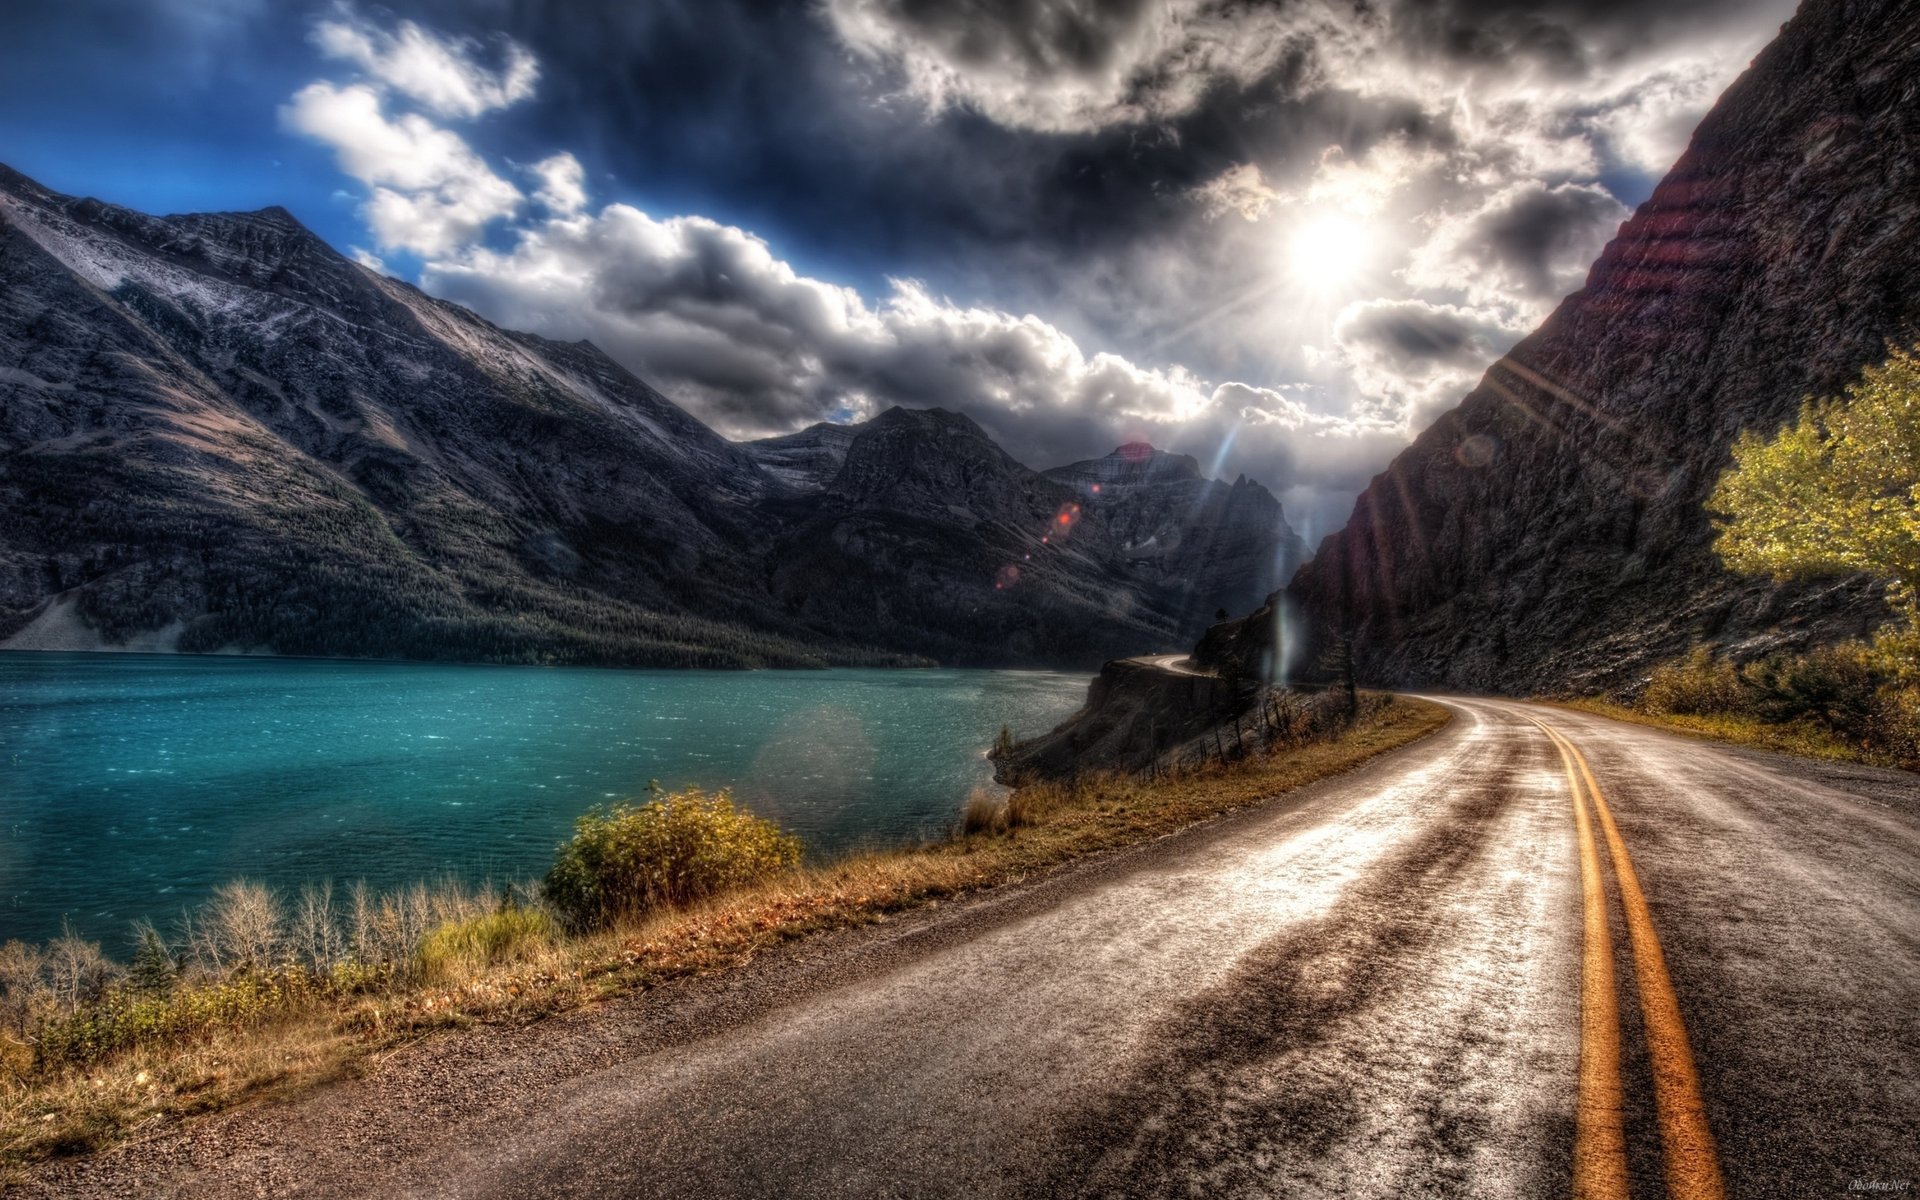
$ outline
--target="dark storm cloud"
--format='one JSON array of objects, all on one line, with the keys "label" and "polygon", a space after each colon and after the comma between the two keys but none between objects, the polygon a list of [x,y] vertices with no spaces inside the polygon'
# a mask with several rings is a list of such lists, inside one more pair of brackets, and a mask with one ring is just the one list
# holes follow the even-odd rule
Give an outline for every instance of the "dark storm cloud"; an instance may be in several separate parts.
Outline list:
[{"label": "dark storm cloud", "polygon": [[1400,41],[1414,52],[1437,56],[1461,65],[1511,67],[1518,59],[1565,71],[1582,72],[1596,65],[1747,18],[1764,7],[1753,0],[1695,0],[1689,4],[1663,0],[1404,0],[1388,6],[1389,21]]},{"label": "dark storm cloud", "polygon": [[[865,272],[974,283],[981,255],[1028,255],[1038,269],[1050,254],[1098,252],[1189,217],[1186,190],[1245,158],[1310,160],[1333,138],[1363,143],[1396,130],[1426,130],[1430,124],[1405,102],[1332,94],[1292,96],[1303,62],[1296,52],[1244,85],[1223,79],[1177,115],[1148,125],[1105,127],[1068,135],[1032,135],[961,108],[934,119],[889,91],[884,71],[849,58],[809,3],[753,0],[662,0],[642,5],[575,6],[559,21],[548,5],[515,0],[477,11],[469,4],[422,0],[396,7],[413,19],[471,37],[495,27],[534,49],[542,64],[541,104],[499,119],[527,157],[555,144],[570,147],[593,171],[613,174],[619,197],[643,200],[654,211],[699,212],[752,228],[811,265],[825,260]],[[1071,76],[1112,58],[1114,41],[1139,25],[1153,5],[1060,6],[1027,2],[901,5],[896,15],[955,53],[1021,61],[1042,77]]]},{"label": "dark storm cloud", "polygon": [[1499,198],[1475,216],[1459,236],[1465,254],[1498,271],[1512,286],[1541,299],[1556,299],[1573,285],[1626,212],[1618,200],[1598,186],[1564,184],[1549,188],[1528,185]]},{"label": "dark storm cloud", "polygon": [[1140,34],[1152,8],[1152,0],[1097,0],[1093,3],[1064,4],[1040,0],[971,0],[962,4],[944,0],[887,0],[883,6],[892,18],[924,39],[938,44],[954,61],[977,68],[1000,66],[1014,60],[1033,73],[1065,72],[1087,76],[1114,67],[1120,44]]},{"label": "dark storm cloud", "polygon": [[1434,363],[1451,365],[1482,360],[1489,349],[1489,329],[1462,310],[1414,301],[1394,303],[1380,302],[1356,307],[1341,322],[1337,335],[1343,342],[1371,347],[1398,366]]}]

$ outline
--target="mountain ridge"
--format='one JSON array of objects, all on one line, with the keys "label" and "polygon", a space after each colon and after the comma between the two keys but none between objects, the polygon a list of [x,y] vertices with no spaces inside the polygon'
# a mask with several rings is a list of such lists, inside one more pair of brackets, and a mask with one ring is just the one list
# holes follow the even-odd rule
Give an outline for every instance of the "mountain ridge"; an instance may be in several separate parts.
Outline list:
[{"label": "mountain ridge", "polygon": [[1017,462],[967,418],[934,410],[892,409],[853,435],[814,434],[834,444],[836,486],[811,488],[799,467],[719,436],[589,342],[561,342],[513,331],[340,256],[284,210],[161,217],[54,193],[8,169],[0,173],[0,359],[13,364],[0,373],[0,644],[88,628],[105,644],[168,639],[179,650],[262,649],[295,654],[708,666],[941,661],[983,665],[1092,665],[1105,657],[1176,644],[1194,628],[1184,597],[1130,571],[1099,520],[1071,513],[1071,529],[1052,536],[1073,492]]}]

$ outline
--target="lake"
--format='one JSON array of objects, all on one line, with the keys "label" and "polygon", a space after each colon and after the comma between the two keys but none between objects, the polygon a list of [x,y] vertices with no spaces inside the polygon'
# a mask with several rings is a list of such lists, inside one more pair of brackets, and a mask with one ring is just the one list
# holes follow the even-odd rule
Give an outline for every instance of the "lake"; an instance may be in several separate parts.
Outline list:
[{"label": "lake", "polygon": [[1021,737],[1048,730],[1082,703],[1089,677],[1055,672],[965,670],[771,672],[557,669],[218,657],[0,652],[0,939],[46,940],[65,922],[118,948],[132,919],[147,917],[165,925],[220,884],[241,876],[288,890],[321,879],[389,887],[452,874],[471,881],[537,877],[587,807],[643,793],[647,785],[731,787],[742,803],[801,835],[814,856],[935,836],[951,826],[971,789],[991,783],[984,752],[1004,721]]}]

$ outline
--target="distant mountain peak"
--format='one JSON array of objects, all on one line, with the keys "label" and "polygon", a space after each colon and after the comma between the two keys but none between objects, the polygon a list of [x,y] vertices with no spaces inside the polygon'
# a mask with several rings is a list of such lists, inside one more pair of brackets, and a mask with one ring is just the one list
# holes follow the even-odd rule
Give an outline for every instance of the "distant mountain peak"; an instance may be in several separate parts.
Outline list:
[{"label": "distant mountain peak", "polygon": [[251,215],[264,221],[288,226],[298,229],[304,230],[305,226],[285,207],[278,205],[270,205],[255,212]]},{"label": "distant mountain peak", "polygon": [[1094,483],[1153,482],[1184,480],[1198,481],[1204,478],[1197,460],[1191,456],[1159,450],[1144,440],[1132,440],[1121,445],[1106,456],[1051,469],[1045,473],[1061,481],[1085,485]]}]

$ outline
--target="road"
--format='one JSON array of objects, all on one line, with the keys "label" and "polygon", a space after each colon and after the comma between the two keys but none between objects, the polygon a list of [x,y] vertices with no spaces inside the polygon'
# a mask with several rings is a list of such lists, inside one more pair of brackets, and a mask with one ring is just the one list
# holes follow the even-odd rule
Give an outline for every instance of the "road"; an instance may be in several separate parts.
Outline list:
[{"label": "road", "polygon": [[1190,676],[1207,676],[1212,673],[1195,667],[1190,657],[1185,654],[1164,654],[1158,655],[1138,656],[1127,661],[1172,674]]},{"label": "road", "polygon": [[1916,1188],[1920,1155],[1920,778],[1737,750],[1559,709],[1498,700],[1445,698],[1457,718],[1437,735],[1346,774],[1141,848],[1088,860],[1033,882],[868,929],[812,939],[737,972],[533,1028],[438,1039],[303,1102],[220,1116],[142,1146],[48,1168],[26,1191],[76,1194],[462,1196],[1563,1196],[1821,1196]]}]

